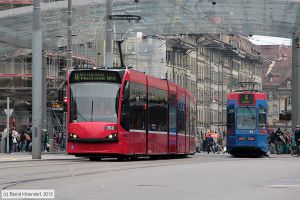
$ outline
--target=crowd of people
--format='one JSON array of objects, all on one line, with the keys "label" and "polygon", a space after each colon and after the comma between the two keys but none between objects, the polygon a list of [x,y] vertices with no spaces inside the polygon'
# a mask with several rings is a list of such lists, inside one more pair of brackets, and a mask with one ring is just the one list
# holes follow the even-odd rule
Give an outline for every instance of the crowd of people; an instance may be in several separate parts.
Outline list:
[{"label": "crowd of people", "polygon": [[[20,152],[31,152],[32,150],[32,132],[30,128],[29,128],[25,130],[19,130],[15,127],[8,129],[6,128],[1,132],[0,133],[0,141],[3,140],[4,148],[5,152],[7,148],[7,139],[8,137],[9,153]],[[48,132],[46,129],[42,129],[41,146],[41,150],[45,152],[49,152],[50,150],[50,137]],[[64,151],[65,149],[65,142],[66,138],[64,133],[59,132],[55,138],[56,144],[60,147],[58,147],[60,151]]]},{"label": "crowd of people", "polygon": [[[280,127],[275,131],[274,129],[270,129],[268,140],[269,148],[270,152],[279,154],[286,153],[291,153],[292,148],[296,148],[297,151],[299,151],[300,141],[300,126],[297,124],[295,131],[290,131],[284,130],[282,131]],[[4,140],[5,149],[6,151],[7,137],[9,140],[9,153],[20,152],[32,152],[32,132],[30,128],[23,130],[18,130],[14,127],[8,130],[6,129],[2,132],[0,132],[0,140]],[[225,153],[226,151],[225,144],[224,140],[225,132],[217,131],[205,130],[207,131],[197,131],[196,138],[196,152],[201,152],[201,151],[209,153]],[[50,151],[50,139],[48,131],[44,128],[42,131],[41,143],[42,141],[42,151],[46,152]],[[63,151],[65,150],[66,139],[66,135],[61,132],[59,132],[55,138],[56,143],[58,146],[58,150]]]},{"label": "crowd of people", "polygon": [[[291,153],[291,152],[294,147],[299,152],[300,140],[300,126],[297,124],[295,131],[281,130],[281,128],[276,129],[269,129],[270,131],[268,135],[268,140],[269,150],[271,153],[282,154],[287,154]],[[225,132],[217,131],[213,131],[207,130],[205,131],[198,131],[196,135],[196,152],[202,152],[200,151],[207,152],[208,155],[210,152],[215,153],[221,153],[219,152],[226,153],[225,142],[224,138],[225,136]]]},{"label": "crowd of people", "polygon": [[275,131],[274,129],[271,129],[271,131],[269,134],[269,141],[268,141],[271,153],[275,153],[279,154],[286,153],[291,153],[292,149],[292,148],[296,148],[298,150],[300,135],[300,126],[298,125],[297,124],[295,131],[281,130],[281,128],[279,128]]},{"label": "crowd of people", "polygon": [[210,152],[219,154],[220,152],[225,153],[225,146],[223,136],[224,138],[224,131],[223,133],[220,131],[215,131],[208,130],[204,131],[198,131],[196,135],[196,152],[200,152],[202,151],[207,152],[208,155]]}]

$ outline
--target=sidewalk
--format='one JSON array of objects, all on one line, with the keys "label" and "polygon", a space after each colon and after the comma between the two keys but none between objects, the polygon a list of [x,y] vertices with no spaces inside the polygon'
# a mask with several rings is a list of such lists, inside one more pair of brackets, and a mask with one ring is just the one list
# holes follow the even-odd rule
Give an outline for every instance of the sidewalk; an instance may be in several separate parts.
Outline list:
[{"label": "sidewalk", "polygon": [[12,154],[0,153],[0,164],[1,162],[18,161],[32,161],[47,160],[51,160],[62,159],[60,160],[67,159],[74,159],[75,157],[76,156],[70,155],[66,155],[66,153],[64,152],[42,152],[41,159],[32,159],[32,157],[31,152],[27,152],[21,153],[22,152],[17,152]]}]

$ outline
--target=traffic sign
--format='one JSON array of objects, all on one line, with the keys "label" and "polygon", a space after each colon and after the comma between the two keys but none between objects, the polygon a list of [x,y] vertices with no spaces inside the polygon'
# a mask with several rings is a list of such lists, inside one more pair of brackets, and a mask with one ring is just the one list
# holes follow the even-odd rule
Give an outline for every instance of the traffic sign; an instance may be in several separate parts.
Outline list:
[{"label": "traffic sign", "polygon": [[15,109],[9,109],[9,114],[8,115],[8,110],[6,109],[4,109],[4,110],[6,114],[7,115],[10,117],[14,110]]}]

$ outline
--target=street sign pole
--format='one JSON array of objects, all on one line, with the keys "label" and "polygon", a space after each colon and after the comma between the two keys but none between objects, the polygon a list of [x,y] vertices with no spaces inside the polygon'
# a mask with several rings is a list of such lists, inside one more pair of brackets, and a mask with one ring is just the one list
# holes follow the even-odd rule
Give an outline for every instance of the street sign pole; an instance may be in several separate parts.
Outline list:
[{"label": "street sign pole", "polygon": [[10,112],[9,103],[10,99],[11,98],[7,97],[7,127],[6,131],[7,129],[6,134],[6,152],[7,154],[11,153],[9,151],[9,124]]}]

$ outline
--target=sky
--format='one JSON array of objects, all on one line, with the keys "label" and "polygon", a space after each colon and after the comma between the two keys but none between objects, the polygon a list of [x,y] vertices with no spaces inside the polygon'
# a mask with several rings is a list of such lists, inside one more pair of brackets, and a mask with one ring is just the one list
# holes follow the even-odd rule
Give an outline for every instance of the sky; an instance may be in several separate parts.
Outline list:
[{"label": "sky", "polygon": [[257,45],[276,45],[283,44],[291,46],[291,39],[285,38],[275,37],[263,36],[257,35],[253,35],[250,39],[251,42]]}]

